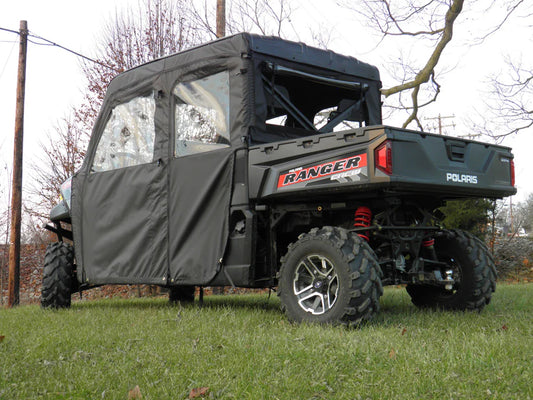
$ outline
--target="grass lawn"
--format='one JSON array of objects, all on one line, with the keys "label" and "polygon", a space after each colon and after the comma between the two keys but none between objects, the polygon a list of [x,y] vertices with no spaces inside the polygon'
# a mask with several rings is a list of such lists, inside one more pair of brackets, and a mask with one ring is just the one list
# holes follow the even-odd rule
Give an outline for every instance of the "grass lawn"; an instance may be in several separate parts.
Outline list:
[{"label": "grass lawn", "polygon": [[107,300],[74,303],[72,309],[57,311],[41,310],[39,306],[23,306],[13,309],[0,309],[0,399],[139,399],[174,399],[188,399],[192,389],[207,388],[205,398],[230,399],[533,399],[533,284],[502,285],[494,295],[492,302],[481,314],[423,311],[416,309],[403,289],[387,288],[382,299],[382,310],[370,324],[355,330],[338,327],[289,324],[280,310],[276,295],[209,296],[201,310],[196,306],[169,306],[165,299]]}]

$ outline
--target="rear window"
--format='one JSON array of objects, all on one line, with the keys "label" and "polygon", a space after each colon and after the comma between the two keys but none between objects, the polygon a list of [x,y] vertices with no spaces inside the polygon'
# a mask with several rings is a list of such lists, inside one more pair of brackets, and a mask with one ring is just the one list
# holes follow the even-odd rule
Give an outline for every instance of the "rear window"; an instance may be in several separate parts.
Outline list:
[{"label": "rear window", "polygon": [[304,72],[268,63],[264,63],[262,70],[262,81],[267,103],[267,112],[265,122],[268,132],[284,131],[285,135],[300,136],[350,129],[368,125],[369,119],[365,96],[368,86],[364,83],[355,81],[343,80]]}]

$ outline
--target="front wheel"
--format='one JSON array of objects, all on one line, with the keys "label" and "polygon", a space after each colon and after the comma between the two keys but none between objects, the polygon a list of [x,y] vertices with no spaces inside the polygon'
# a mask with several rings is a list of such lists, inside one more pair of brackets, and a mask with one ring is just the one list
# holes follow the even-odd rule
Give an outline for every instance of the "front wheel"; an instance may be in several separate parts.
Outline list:
[{"label": "front wheel", "polygon": [[46,251],[43,272],[43,278],[41,298],[41,306],[44,308],[69,308],[71,304],[71,299],[72,289],[75,283],[74,256],[73,246],[63,242],[57,242],[49,245]]},{"label": "front wheel", "polygon": [[407,291],[416,306],[421,307],[441,308],[448,310],[469,310],[480,311],[490,302],[492,294],[495,290],[496,270],[492,257],[483,242],[468,232],[458,230],[442,231],[440,237],[435,238],[435,249],[438,260],[447,264],[455,282],[451,290],[429,285],[412,284],[407,286]]},{"label": "front wheel", "polygon": [[289,245],[287,254],[281,260],[278,294],[281,300],[282,306],[290,320],[297,322],[311,322],[352,325],[356,326],[372,317],[379,309],[379,299],[383,292],[381,281],[381,270],[372,249],[360,237],[341,228],[333,227],[313,228],[309,233],[301,235],[296,243]]}]

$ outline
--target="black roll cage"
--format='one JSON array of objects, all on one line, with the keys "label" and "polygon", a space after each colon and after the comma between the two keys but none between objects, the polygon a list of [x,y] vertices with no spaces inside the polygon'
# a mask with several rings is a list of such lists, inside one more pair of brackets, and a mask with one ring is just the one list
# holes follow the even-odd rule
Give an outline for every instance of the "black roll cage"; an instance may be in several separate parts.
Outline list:
[{"label": "black roll cage", "polygon": [[[293,69],[269,62],[266,62],[261,73],[261,78],[263,83],[265,83],[265,91],[282,107],[287,111],[289,115],[305,129],[313,132],[322,133],[330,132],[339,124],[362,107],[365,99],[365,93],[369,90],[369,85],[358,82],[354,82],[327,77]],[[301,78],[318,83],[335,87],[340,87],[352,90],[359,90],[361,94],[359,99],[355,101],[345,109],[338,113],[321,128],[317,129],[311,121],[299,110],[297,106],[278,89],[275,84],[275,79],[276,75],[292,76]],[[270,79],[264,73],[268,71],[271,75]]]}]

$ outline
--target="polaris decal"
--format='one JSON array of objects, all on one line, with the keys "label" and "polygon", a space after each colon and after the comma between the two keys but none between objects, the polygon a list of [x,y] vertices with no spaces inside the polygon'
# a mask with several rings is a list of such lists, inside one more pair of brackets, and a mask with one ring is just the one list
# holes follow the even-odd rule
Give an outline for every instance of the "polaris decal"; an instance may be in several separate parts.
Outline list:
[{"label": "polaris decal", "polygon": [[446,173],[446,178],[447,182],[462,183],[473,184],[477,184],[478,182],[478,177],[475,175],[460,174],[447,172],[449,173]]},{"label": "polaris decal", "polygon": [[352,180],[350,177],[355,177],[355,180],[360,180],[359,174],[366,177],[367,157],[366,152],[355,156],[339,159],[308,167],[300,167],[292,169],[285,173],[280,174],[278,181],[278,189],[292,185],[329,178],[328,181],[335,180],[341,182]]}]

